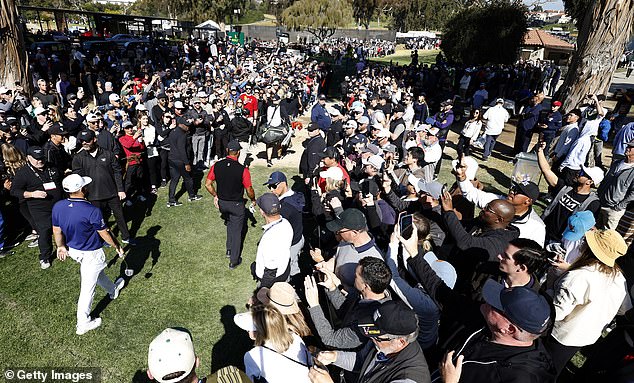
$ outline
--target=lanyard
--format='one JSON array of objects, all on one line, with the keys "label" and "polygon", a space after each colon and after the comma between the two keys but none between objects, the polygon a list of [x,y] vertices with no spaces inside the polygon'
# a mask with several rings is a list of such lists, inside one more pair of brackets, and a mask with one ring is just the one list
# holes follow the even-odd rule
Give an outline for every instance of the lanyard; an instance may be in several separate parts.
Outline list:
[{"label": "lanyard", "polygon": [[[29,163],[28,165],[35,175],[43,185],[45,183],[41,176],[31,164]],[[53,178],[50,167],[47,170],[46,168],[49,178],[49,182],[53,182]]]}]

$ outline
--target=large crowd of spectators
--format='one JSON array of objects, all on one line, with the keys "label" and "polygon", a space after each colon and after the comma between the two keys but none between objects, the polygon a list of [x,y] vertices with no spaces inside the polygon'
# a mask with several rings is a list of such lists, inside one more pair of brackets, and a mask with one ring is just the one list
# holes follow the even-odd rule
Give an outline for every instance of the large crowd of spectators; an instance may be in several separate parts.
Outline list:
[{"label": "large crowd of spectators", "polygon": [[[157,50],[147,49],[129,61],[107,51],[89,58],[77,49],[65,63],[54,57],[40,57],[33,65],[34,93],[27,97],[23,83],[0,86],[0,121],[3,183],[0,228],[0,258],[12,254],[16,237],[39,249],[40,268],[48,269],[53,262],[51,207],[64,196],[60,181],[71,172],[91,177],[86,198],[115,219],[123,243],[135,245],[128,231],[124,207],[143,202],[169,183],[169,208],[183,205],[174,198],[178,182],[182,178],[192,204],[203,198],[193,188],[192,173],[204,171],[229,152],[247,167],[261,129],[295,124],[300,116],[310,117],[298,171],[302,183],[291,185],[293,175],[272,170],[266,185],[269,192],[257,197],[257,208],[266,222],[252,271],[256,284],[249,311],[235,316],[235,323],[247,332],[256,346],[244,355],[244,373],[234,368],[217,372],[217,379],[245,376],[255,382],[555,382],[576,352],[594,346],[576,381],[614,381],[622,366],[613,363],[631,351],[619,329],[602,338],[605,329],[614,327],[615,316],[627,323],[632,306],[629,290],[634,282],[628,251],[634,232],[634,123],[629,121],[632,91],[619,91],[617,106],[608,111],[604,95],[589,95],[581,104],[562,109],[562,103],[546,96],[555,93],[560,74],[553,64],[519,62],[511,66],[458,67],[447,64],[440,54],[435,65],[379,66],[365,60],[395,48],[380,41],[361,42],[343,39],[327,42],[320,48],[332,55],[355,58],[354,71],[337,81],[332,67],[293,54],[203,40],[187,41],[174,60],[165,60]],[[517,118],[513,153],[533,151],[549,190],[546,196],[532,179],[513,183],[502,196],[485,190],[478,178],[479,164],[494,154],[497,139],[511,117]],[[161,382],[196,382],[197,360],[190,333],[169,328],[150,344],[147,375]],[[448,132],[459,132],[457,159],[445,161]],[[285,152],[281,141],[267,144],[267,166]],[[441,168],[456,180],[450,186],[437,182]],[[603,156],[603,142],[613,145],[611,164]],[[341,95],[340,101],[328,102],[325,92]],[[541,215],[535,208],[540,201],[546,206]]]}]

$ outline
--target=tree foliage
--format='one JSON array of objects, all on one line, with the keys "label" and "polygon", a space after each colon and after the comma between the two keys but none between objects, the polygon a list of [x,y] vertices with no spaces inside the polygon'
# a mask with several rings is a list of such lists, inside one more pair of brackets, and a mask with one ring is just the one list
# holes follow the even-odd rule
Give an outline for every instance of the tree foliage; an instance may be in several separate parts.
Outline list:
[{"label": "tree foliage", "polygon": [[513,63],[517,58],[518,50],[523,38],[527,31],[527,9],[523,4],[498,1],[487,5],[467,8],[459,12],[448,21],[443,32],[443,36],[441,48],[449,59],[460,63],[471,64],[502,63]]},{"label": "tree foliage", "polygon": [[380,7],[383,2],[382,0],[352,0],[353,15],[356,21],[367,29],[369,28],[369,25],[376,10]]},{"label": "tree foliage", "polygon": [[460,9],[467,5],[459,0],[411,0],[407,1],[399,0],[386,0],[385,5],[387,9],[391,9],[392,19],[391,27],[398,31],[405,32],[415,30],[442,30],[448,19]]},{"label": "tree foliage", "polygon": [[352,6],[345,0],[299,0],[283,12],[281,16],[281,24],[292,30],[304,30],[312,34],[321,41],[333,35],[337,28],[345,27],[352,18]]},{"label": "tree foliage", "polygon": [[149,0],[138,0],[133,7],[133,13],[147,15],[168,16],[177,18],[180,20],[192,21],[195,23],[200,23],[210,19],[219,23],[223,22],[227,23],[232,20],[235,22],[237,18],[233,18],[234,13],[234,9],[240,9],[243,15],[250,3],[249,0]]},{"label": "tree foliage", "polygon": [[[597,0],[592,2],[589,8],[584,10],[585,14],[577,22],[579,29],[577,41],[577,48],[572,57],[565,80],[558,92],[558,98],[564,101],[564,108],[573,108],[580,104],[586,94],[605,94],[609,89],[616,66],[624,47],[631,35],[634,25],[634,0]],[[567,1],[567,8],[571,2]],[[576,0],[580,2],[585,0]]]}]

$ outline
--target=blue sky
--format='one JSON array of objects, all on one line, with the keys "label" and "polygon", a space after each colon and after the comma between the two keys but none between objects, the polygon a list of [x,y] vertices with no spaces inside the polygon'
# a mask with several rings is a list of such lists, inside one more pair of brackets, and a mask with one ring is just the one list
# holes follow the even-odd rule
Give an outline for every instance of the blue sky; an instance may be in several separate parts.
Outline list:
[{"label": "blue sky", "polygon": [[[563,1],[561,0],[553,0],[555,1],[550,1],[545,4],[541,5],[544,10],[563,10],[564,8]],[[534,1],[526,0],[524,0],[524,4],[525,4],[529,6],[535,3]]]}]

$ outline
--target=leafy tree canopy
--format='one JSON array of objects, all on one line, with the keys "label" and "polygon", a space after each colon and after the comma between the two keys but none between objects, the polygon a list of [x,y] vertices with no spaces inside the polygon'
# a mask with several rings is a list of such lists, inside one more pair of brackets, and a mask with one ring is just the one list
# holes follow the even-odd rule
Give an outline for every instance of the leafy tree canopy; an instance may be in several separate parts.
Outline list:
[{"label": "leafy tree canopy", "polygon": [[472,7],[464,9],[448,20],[444,29],[441,48],[449,59],[459,63],[470,64],[505,63],[511,63],[516,60],[519,47],[527,30],[527,7],[520,3],[512,3],[500,0],[480,7]]},{"label": "leafy tree canopy", "polygon": [[281,16],[281,24],[292,30],[304,30],[314,35],[321,41],[328,37],[332,36],[337,28],[345,27],[352,18],[352,6],[345,0],[299,0],[283,12]]}]

